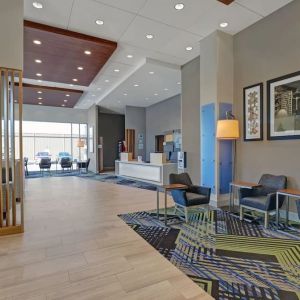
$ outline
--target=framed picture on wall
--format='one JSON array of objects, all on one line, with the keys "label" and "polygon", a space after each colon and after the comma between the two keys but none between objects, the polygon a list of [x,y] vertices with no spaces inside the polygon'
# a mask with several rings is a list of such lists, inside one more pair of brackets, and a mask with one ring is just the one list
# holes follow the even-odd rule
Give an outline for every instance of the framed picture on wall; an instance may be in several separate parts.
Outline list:
[{"label": "framed picture on wall", "polygon": [[268,100],[268,140],[298,139],[300,138],[300,71],[298,72],[273,79],[267,82]]},{"label": "framed picture on wall", "polygon": [[259,84],[252,85],[244,88],[243,104],[244,112],[244,141],[258,141],[263,140],[263,83],[257,83]]},{"label": "framed picture on wall", "polygon": [[92,153],[94,152],[94,130],[93,126],[90,126],[89,129],[89,152]]}]

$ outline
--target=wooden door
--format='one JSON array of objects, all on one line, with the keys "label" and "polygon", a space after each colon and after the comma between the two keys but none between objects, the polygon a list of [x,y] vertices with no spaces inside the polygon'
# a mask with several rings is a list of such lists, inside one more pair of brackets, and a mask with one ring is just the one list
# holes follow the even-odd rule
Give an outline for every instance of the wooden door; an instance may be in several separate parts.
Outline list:
[{"label": "wooden door", "polygon": [[164,135],[158,135],[156,136],[155,137],[155,151],[158,153],[163,153],[164,151]]}]

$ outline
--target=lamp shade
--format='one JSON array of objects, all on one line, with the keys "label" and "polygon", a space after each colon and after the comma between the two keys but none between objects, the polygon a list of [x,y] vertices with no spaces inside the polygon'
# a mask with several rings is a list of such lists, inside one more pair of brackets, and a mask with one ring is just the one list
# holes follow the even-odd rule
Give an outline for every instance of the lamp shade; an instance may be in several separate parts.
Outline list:
[{"label": "lamp shade", "polygon": [[77,143],[77,147],[79,147],[80,148],[85,146],[85,144],[84,140],[78,140]]},{"label": "lamp shade", "polygon": [[216,135],[217,139],[226,140],[235,140],[239,138],[239,121],[235,119],[228,119],[226,120],[219,120],[217,123],[217,133]]}]

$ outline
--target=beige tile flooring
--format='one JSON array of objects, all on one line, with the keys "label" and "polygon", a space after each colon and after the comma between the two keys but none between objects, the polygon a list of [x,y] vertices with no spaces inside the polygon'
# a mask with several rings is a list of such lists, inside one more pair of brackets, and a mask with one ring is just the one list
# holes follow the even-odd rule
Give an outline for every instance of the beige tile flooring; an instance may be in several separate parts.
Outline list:
[{"label": "beige tile flooring", "polygon": [[26,181],[26,203],[25,208],[26,224],[26,232],[22,235],[18,235],[0,238],[0,300],[7,299],[33,300],[48,299],[146,299],[168,299],[172,300],[183,299],[213,299],[202,290],[117,217],[117,214],[155,208],[156,192],[74,177],[65,178],[51,178],[31,179]]}]

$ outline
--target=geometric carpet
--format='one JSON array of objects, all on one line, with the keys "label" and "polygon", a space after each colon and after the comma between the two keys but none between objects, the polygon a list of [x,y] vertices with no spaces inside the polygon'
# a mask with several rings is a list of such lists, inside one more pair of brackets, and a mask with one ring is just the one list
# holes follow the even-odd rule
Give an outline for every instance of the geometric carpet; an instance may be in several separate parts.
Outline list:
[{"label": "geometric carpet", "polygon": [[212,296],[218,300],[252,300],[257,299],[266,300],[300,300],[300,231],[281,224],[279,230],[272,222],[267,230],[260,224],[241,221],[228,212],[218,209],[205,212],[195,209],[189,213],[189,223],[187,224],[172,214],[172,210],[168,208],[168,226],[165,226],[164,221],[158,220],[155,211],[130,213],[118,216],[166,258]]}]

